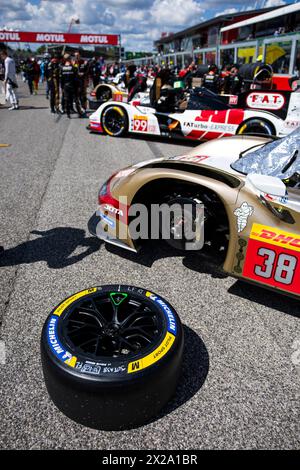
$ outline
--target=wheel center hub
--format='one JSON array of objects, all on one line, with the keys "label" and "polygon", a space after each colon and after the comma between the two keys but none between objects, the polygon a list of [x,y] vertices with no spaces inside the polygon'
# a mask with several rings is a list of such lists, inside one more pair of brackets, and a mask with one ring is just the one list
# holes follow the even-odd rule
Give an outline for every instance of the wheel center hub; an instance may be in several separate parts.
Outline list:
[{"label": "wheel center hub", "polygon": [[113,324],[105,327],[103,333],[105,333],[103,334],[112,338],[116,338],[114,337],[118,336],[119,330],[119,326],[114,324]]}]

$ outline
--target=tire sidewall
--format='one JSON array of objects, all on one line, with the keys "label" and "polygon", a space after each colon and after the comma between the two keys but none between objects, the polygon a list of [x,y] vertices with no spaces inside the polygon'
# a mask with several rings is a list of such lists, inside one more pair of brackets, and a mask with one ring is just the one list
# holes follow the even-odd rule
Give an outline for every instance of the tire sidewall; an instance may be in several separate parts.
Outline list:
[{"label": "tire sidewall", "polygon": [[[111,105],[106,107],[103,111],[101,118],[101,124],[106,134],[110,135],[112,137],[118,137],[122,136],[127,132],[128,128],[128,119],[127,114],[123,107],[119,106]],[[118,132],[116,133],[112,133],[107,127],[105,123],[105,120],[108,113],[108,112],[113,109],[121,115],[124,121],[124,125],[122,129]]]},{"label": "tire sidewall", "polygon": [[[83,378],[85,385],[99,383],[104,385],[132,383],[154,373],[166,363],[170,363],[175,358],[182,347],[183,339],[183,333],[181,323],[176,312],[170,304],[155,293],[134,286],[110,285],[91,288],[96,290],[93,292],[89,289],[77,293],[66,299],[55,307],[45,322],[42,333],[41,344],[42,356],[46,362],[50,360],[60,371],[62,375],[66,374],[72,376],[75,381]],[[111,360],[105,357],[92,361],[90,357],[83,355],[77,353],[76,349],[72,349],[62,335],[60,326],[68,312],[69,308],[84,299],[85,295],[81,296],[70,303],[64,308],[64,304],[68,303],[68,300],[86,291],[86,296],[93,295],[110,291],[117,291],[120,287],[120,292],[130,292],[125,289],[131,289],[131,293],[140,297],[146,299],[159,308],[161,314],[164,321],[163,326],[163,330],[159,336],[159,340],[148,348],[128,358],[115,358]],[[57,355],[50,343],[54,338],[48,331],[53,331],[51,323],[56,316],[55,312],[60,309],[64,309],[56,321],[55,334],[56,340],[65,353]],[[101,369],[101,373],[95,374],[89,373],[85,371],[86,366],[91,362],[95,362],[95,368]],[[149,365],[143,367],[143,361],[151,355],[156,352],[159,358]],[[76,363],[71,365],[65,362],[66,355],[69,357],[76,358]],[[118,372],[103,372],[111,369],[120,371]],[[165,351],[164,354],[160,357],[161,351]],[[171,347],[167,346],[171,341]],[[96,366],[96,364],[101,364],[101,366]],[[136,370],[132,370],[135,366]]]},{"label": "tire sidewall", "polygon": [[[242,123],[237,130],[237,135],[257,134],[270,136],[275,135],[276,135],[276,131],[273,124],[270,122],[264,119],[260,118],[251,118]],[[251,131],[251,127],[255,127],[253,126],[261,126],[266,132],[259,133]]]}]

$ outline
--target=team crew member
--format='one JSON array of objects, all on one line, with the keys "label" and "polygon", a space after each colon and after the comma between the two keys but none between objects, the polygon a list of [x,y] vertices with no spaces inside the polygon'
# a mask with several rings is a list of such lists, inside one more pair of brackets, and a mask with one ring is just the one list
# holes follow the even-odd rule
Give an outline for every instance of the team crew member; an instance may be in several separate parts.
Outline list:
[{"label": "team crew member", "polygon": [[10,100],[11,106],[8,110],[15,110],[19,109],[18,100],[16,95],[15,90],[18,87],[16,77],[16,71],[15,62],[12,58],[8,56],[6,50],[2,50],[0,54],[2,60],[4,60],[4,66],[5,70],[4,77],[4,84],[6,96]]},{"label": "team crew member", "polygon": [[230,94],[238,94],[240,93],[242,88],[243,80],[239,73],[239,69],[237,65],[235,65],[231,68],[230,79]]},{"label": "team crew member", "polygon": [[94,88],[99,84],[101,75],[101,64],[99,60],[95,57],[94,57],[90,65],[89,72],[90,70],[90,75],[92,79]]},{"label": "team crew member", "polygon": [[33,93],[33,89],[34,71],[34,66],[32,61],[30,60],[32,59],[28,59],[26,64],[24,68],[25,73],[25,77],[28,84],[30,94],[32,95]]},{"label": "team crew member", "polygon": [[64,97],[64,105],[68,118],[71,118],[70,114],[73,106],[73,101],[75,96],[75,101],[78,114],[78,117],[82,117],[82,113],[79,104],[75,91],[76,90],[77,70],[73,65],[70,58],[70,54],[64,54],[64,62],[60,69],[60,76],[61,86],[63,91]]},{"label": "team crew member", "polygon": [[60,69],[60,65],[58,57],[54,57],[47,65],[45,70],[45,74],[49,90],[50,96],[50,105],[51,113],[57,113],[59,110],[59,89]]},{"label": "team crew member", "polygon": [[41,72],[41,76],[40,78],[41,82],[46,81],[46,98],[49,99],[50,90],[49,85],[49,83],[47,79],[47,71],[50,61],[50,55],[49,53],[45,53],[44,56],[44,58],[40,66]]},{"label": "team crew member", "polygon": [[220,88],[221,93],[225,94],[229,94],[230,93],[231,77],[231,70],[232,66],[230,65],[226,65],[221,72],[220,77]]},{"label": "team crew member", "polygon": [[78,100],[84,112],[86,112],[87,106],[87,96],[88,74],[88,65],[81,57],[79,52],[76,52],[75,55],[74,66],[77,70],[75,85],[76,87],[75,93]]},{"label": "team crew member", "polygon": [[40,74],[40,67],[35,58],[33,58],[31,59],[33,66],[33,80],[34,94],[37,95],[39,82]]},{"label": "team crew member", "polygon": [[209,90],[215,93],[218,93],[219,91],[220,78],[218,73],[218,69],[216,65],[212,64],[209,68],[209,72],[208,73],[204,75],[203,86]]}]

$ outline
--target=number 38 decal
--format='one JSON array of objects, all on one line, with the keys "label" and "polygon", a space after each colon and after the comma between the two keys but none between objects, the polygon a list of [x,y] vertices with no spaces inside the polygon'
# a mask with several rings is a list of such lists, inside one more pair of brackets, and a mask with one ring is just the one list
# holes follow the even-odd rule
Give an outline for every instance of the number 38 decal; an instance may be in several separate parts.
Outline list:
[{"label": "number 38 decal", "polygon": [[243,271],[243,276],[250,279],[276,287],[289,292],[300,294],[300,235],[284,232],[276,228],[263,226],[258,224],[254,224],[250,236]]},{"label": "number 38 decal", "polygon": [[254,271],[255,274],[264,278],[269,279],[273,276],[275,281],[283,283],[288,285],[292,283],[295,274],[295,270],[297,263],[297,257],[284,253],[280,253],[277,258],[276,252],[270,249],[261,247],[258,250],[257,254],[265,259],[262,266],[256,264]]}]

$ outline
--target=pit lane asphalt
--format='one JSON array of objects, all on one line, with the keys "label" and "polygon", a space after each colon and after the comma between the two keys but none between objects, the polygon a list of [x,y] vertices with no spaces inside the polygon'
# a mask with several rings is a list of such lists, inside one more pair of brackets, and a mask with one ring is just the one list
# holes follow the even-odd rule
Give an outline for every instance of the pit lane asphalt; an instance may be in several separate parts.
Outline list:
[{"label": "pit lane asphalt", "polygon": [[[129,138],[119,139],[89,134],[85,128],[87,121],[73,117],[70,121],[64,116],[59,119],[50,115],[44,93],[29,98],[26,89],[22,86],[22,110],[12,113],[0,107],[0,143],[12,144],[7,148],[0,148],[0,218],[0,243],[6,250],[0,257],[1,277],[0,304],[2,321],[0,336],[6,347],[6,363],[1,365],[0,448],[51,449],[100,449],[285,448],[299,448],[300,440],[300,369],[292,361],[296,340],[300,340],[300,311],[299,302],[237,281],[218,272],[216,264],[196,254],[181,256],[162,247],[150,247],[138,256],[105,246],[88,235],[86,223],[97,204],[97,194],[100,184],[113,172],[132,163],[162,155],[181,154],[190,148],[183,145]],[[50,310],[65,297],[81,289],[95,285],[118,282],[138,285],[158,293],[170,301],[178,312],[185,326],[186,342],[183,376],[176,396],[157,420],[141,428],[124,432],[102,432],[82,427],[62,415],[49,400],[43,381],[40,363],[39,342],[42,325]]]}]

